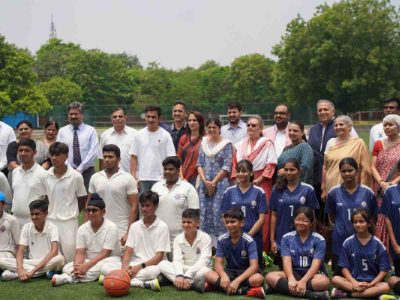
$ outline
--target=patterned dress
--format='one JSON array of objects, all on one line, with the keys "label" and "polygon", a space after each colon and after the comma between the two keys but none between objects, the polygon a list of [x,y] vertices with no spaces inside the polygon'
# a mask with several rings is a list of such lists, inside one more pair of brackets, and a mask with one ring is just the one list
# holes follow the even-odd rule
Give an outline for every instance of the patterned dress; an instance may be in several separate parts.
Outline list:
[{"label": "patterned dress", "polygon": [[[207,155],[203,149],[203,146],[200,147],[200,151],[197,166],[203,168],[205,177],[209,180],[211,180],[222,170],[228,171],[228,175],[218,182],[215,194],[210,197],[207,194],[207,190],[204,183],[202,181],[198,189],[200,207],[200,229],[214,237],[217,237],[226,232],[221,218],[221,206],[224,192],[230,184],[229,181],[232,165],[232,157],[233,153],[232,148],[232,144],[228,143],[217,153],[211,156]],[[207,143],[207,138],[203,142]]]}]

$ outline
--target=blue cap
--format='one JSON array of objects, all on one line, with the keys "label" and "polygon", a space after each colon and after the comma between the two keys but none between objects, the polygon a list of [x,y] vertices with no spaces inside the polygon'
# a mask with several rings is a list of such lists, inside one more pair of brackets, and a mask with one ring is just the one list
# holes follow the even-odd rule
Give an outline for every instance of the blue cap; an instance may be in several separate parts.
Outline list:
[{"label": "blue cap", "polygon": [[0,202],[4,202],[5,204],[6,200],[6,197],[4,193],[0,191]]}]

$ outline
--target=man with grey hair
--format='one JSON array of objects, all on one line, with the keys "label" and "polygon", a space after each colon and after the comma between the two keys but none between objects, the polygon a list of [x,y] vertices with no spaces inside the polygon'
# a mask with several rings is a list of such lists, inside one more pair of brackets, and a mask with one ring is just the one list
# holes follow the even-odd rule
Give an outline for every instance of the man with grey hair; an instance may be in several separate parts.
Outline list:
[{"label": "man with grey hair", "polygon": [[[380,123],[375,125],[371,128],[370,133],[369,146],[369,150],[372,151],[375,143],[376,141],[384,139],[386,136],[384,133],[383,127],[383,123],[382,122]],[[395,114],[399,115],[400,113],[400,99],[398,98],[390,98],[384,100],[384,116],[386,116],[390,114]]]},{"label": "man with grey hair", "polygon": [[[323,212],[323,204],[320,196],[321,194],[321,187],[322,169],[324,161],[324,155],[327,142],[332,138],[336,137],[334,129],[335,109],[334,104],[331,100],[322,99],[317,102],[317,114],[319,122],[311,127],[309,131],[308,143],[312,147],[314,156],[314,161],[313,184],[314,188],[322,210]],[[350,135],[354,136],[358,136],[353,127]]]},{"label": "man with grey hair", "polygon": [[87,191],[91,176],[95,173],[94,165],[98,154],[98,143],[99,145],[97,134],[95,128],[87,124],[83,123],[84,112],[84,108],[82,104],[78,102],[72,102],[68,107],[68,119],[70,124],[63,127],[58,131],[57,141],[64,143],[69,147],[68,161],[71,166],[80,173],[83,175],[84,183]]}]

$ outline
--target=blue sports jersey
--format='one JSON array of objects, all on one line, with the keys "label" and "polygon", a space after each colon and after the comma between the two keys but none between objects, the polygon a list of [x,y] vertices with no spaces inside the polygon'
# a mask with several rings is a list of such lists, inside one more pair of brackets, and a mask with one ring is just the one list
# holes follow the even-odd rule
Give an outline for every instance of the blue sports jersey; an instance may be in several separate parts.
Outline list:
[{"label": "blue sports jersey", "polygon": [[[235,207],[239,207],[243,212],[245,216],[243,230],[245,233],[249,232],[254,225],[258,220],[260,213],[267,213],[267,207],[265,194],[263,189],[253,185],[243,194],[238,186],[234,186],[230,187],[225,191],[221,207],[221,212],[224,213],[231,208]],[[263,237],[261,229],[258,233],[253,236],[253,238],[256,242],[259,255],[262,254],[263,244],[262,237]]]},{"label": "blue sports jersey", "polygon": [[217,243],[216,256],[221,258],[225,258],[226,262],[226,268],[231,269],[235,269],[246,270],[250,265],[250,260],[254,259],[258,261],[257,247],[255,241],[249,234],[243,233],[241,237],[236,245],[232,244],[230,234],[226,233],[219,237]]},{"label": "blue sports jersey", "polygon": [[326,273],[323,263],[326,251],[326,242],[324,238],[319,234],[313,231],[303,243],[295,230],[286,234],[282,237],[281,246],[281,256],[288,256],[292,258],[292,269],[296,272],[302,276],[307,273],[314,259],[318,259],[322,261],[320,271]]},{"label": "blue sports jersey", "polygon": [[345,239],[355,233],[351,219],[351,215],[356,208],[362,207],[368,209],[372,215],[376,215],[378,211],[377,201],[373,192],[370,188],[364,185],[359,185],[355,192],[351,194],[341,185],[337,185],[330,190],[327,196],[327,201],[325,207],[325,213],[327,213],[335,216],[335,222],[332,235],[332,250],[335,255],[340,256],[342,245]]},{"label": "blue sports jersey", "polygon": [[343,268],[347,268],[350,272],[353,278],[354,278],[358,281],[363,281],[370,282],[381,272],[387,272],[391,270],[391,266],[387,252],[385,247],[381,241],[377,237],[373,236],[364,247],[355,234],[347,238],[343,244],[342,251],[339,258],[338,265]]},{"label": "blue sports jersey", "polygon": [[272,192],[269,210],[277,212],[277,221],[275,233],[275,239],[278,249],[280,249],[281,241],[283,235],[294,230],[293,216],[295,212],[298,208],[303,206],[308,207],[314,210],[319,208],[319,204],[313,188],[311,185],[301,182],[292,193],[287,187],[281,193],[274,188]]},{"label": "blue sports jersey", "polygon": [[[386,188],[381,208],[381,213],[385,215],[391,222],[396,240],[399,245],[400,243],[400,185],[394,185]],[[391,254],[393,259],[399,259],[399,257],[394,251],[392,247],[390,247]]]}]

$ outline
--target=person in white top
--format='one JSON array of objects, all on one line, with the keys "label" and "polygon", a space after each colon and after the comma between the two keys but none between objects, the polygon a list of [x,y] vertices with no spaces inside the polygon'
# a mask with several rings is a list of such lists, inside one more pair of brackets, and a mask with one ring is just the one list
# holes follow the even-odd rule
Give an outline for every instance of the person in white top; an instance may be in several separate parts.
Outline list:
[{"label": "person in white top", "polygon": [[246,123],[241,120],[242,109],[242,105],[237,102],[232,102],[228,104],[228,110],[227,112],[229,123],[221,127],[221,136],[226,139],[230,141],[234,144],[238,142],[247,136],[247,132]]},{"label": "person in white top", "polygon": [[[380,123],[375,125],[371,128],[370,133],[369,144],[369,148],[370,152],[372,152],[375,142],[382,139],[386,138],[383,127],[383,123],[382,122]],[[395,114],[400,115],[400,99],[398,98],[390,98],[385,100],[384,101],[384,116],[386,116],[390,114]]]},{"label": "person in white top", "polygon": [[70,148],[68,160],[73,169],[75,169],[83,175],[85,187],[87,188],[91,177],[95,172],[94,166],[98,155],[98,150],[99,144],[96,129],[89,125],[83,123],[84,115],[84,105],[78,102],[72,102],[68,107],[68,119],[70,124],[63,127],[59,130],[57,137],[57,141],[65,143]]},{"label": "person in white top", "polygon": [[173,262],[171,262],[164,260],[159,265],[161,273],[174,284],[177,289],[186,290],[193,288],[201,290],[204,284],[204,274],[210,271],[209,267],[212,251],[211,239],[209,235],[199,230],[199,210],[187,208],[182,212],[182,225],[183,232],[178,235],[174,240],[173,245]]},{"label": "person in white top", "polygon": [[165,258],[165,254],[170,252],[170,242],[168,226],[155,215],[159,201],[158,195],[151,191],[140,194],[139,201],[143,218],[131,225],[126,244],[126,249],[122,259],[122,264],[114,264],[110,263],[106,264],[102,267],[102,274],[106,275],[111,271],[115,269],[123,269],[127,271],[131,278],[131,286],[150,288],[159,292],[160,288],[157,277],[160,273],[159,264]]},{"label": "person in white top", "polygon": [[121,262],[117,228],[114,223],[104,218],[106,210],[106,206],[103,200],[97,193],[92,195],[85,209],[89,221],[79,227],[76,240],[76,253],[73,261],[64,266],[62,275],[54,275],[52,278],[52,285],[56,286],[68,283],[85,282],[94,281],[100,276],[101,268],[105,263],[116,263]]},{"label": "person in white top", "polygon": [[[39,277],[49,272],[61,270],[64,264],[64,257],[59,254],[59,233],[56,226],[46,220],[48,211],[48,205],[46,200],[37,199],[33,201],[29,204],[29,208],[32,222],[24,225],[21,232],[16,258],[0,258],[0,269],[4,270],[1,276],[2,280],[20,279],[22,281],[27,281],[33,277]],[[27,249],[29,254],[28,258],[24,258]]]},{"label": "person in white top", "polygon": [[141,129],[135,137],[130,151],[131,157],[131,173],[134,178],[139,181],[140,189],[141,192],[150,191],[153,184],[162,179],[163,173],[162,162],[166,157],[175,155],[175,148],[170,134],[165,130],[159,126],[160,118],[162,113],[160,106],[147,106],[145,109],[145,118],[147,125],[145,128]]},{"label": "person in white top", "polygon": [[159,196],[159,203],[156,215],[168,225],[170,236],[171,246],[176,236],[181,232],[182,218],[182,212],[188,208],[199,209],[199,198],[197,192],[193,186],[179,177],[180,173],[181,160],[176,156],[166,157],[162,163],[164,171],[164,179],[153,185],[152,191],[157,193]]},{"label": "person in white top", "polygon": [[0,121],[0,169],[7,177],[8,171],[8,167],[6,154],[7,148],[9,144],[10,143],[16,140],[16,136],[14,131],[12,127],[11,127],[5,123]]},{"label": "person in white top", "polygon": [[6,200],[6,204],[11,206],[12,200],[12,196],[10,187],[9,182],[7,178],[4,173],[0,172],[0,191],[4,193]]},{"label": "person in white top", "polygon": [[124,171],[130,173],[130,156],[129,151],[131,146],[133,142],[134,137],[137,133],[137,130],[133,128],[126,125],[127,117],[126,117],[124,109],[120,108],[115,108],[112,112],[111,118],[113,126],[102,133],[100,138],[99,159],[100,169],[103,170],[104,169],[103,158],[103,154],[102,150],[105,145],[112,144],[117,145],[119,148],[121,153],[120,168]]},{"label": "person in white top", "polygon": [[46,192],[49,202],[49,209],[48,220],[55,224],[61,234],[60,241],[61,251],[65,258],[67,263],[71,262],[74,259],[76,234],[78,227],[78,219],[79,213],[83,208],[86,202],[87,196],[83,178],[81,174],[70,166],[65,164],[68,157],[69,147],[65,144],[60,142],[56,142],[49,147],[49,154],[53,166],[47,172],[47,176],[45,180],[45,186]]},{"label": "person in white top", "polygon": [[46,171],[34,161],[34,156],[36,152],[36,143],[31,139],[27,139],[23,140],[20,140],[17,146],[17,152],[22,164],[15,168],[12,173],[11,180],[11,187],[13,196],[12,205],[12,213],[17,219],[21,228],[26,223],[30,222],[31,218],[29,210],[29,203],[34,200],[44,198],[45,193],[43,184],[44,180],[47,175]]},{"label": "person in white top", "polygon": [[118,229],[118,235],[121,245],[124,246],[126,242],[130,225],[137,220],[138,207],[137,200],[138,191],[136,182],[132,175],[124,171],[119,167],[120,157],[120,149],[114,144],[104,145],[102,150],[103,154],[103,163],[105,170],[95,173],[92,177],[89,184],[89,200],[92,193],[98,193],[103,200],[105,201],[107,209],[105,215],[106,218],[116,224]]},{"label": "person in white top", "polygon": [[20,234],[20,227],[16,218],[13,216],[5,212],[4,210],[6,198],[3,192],[0,192],[0,258],[14,258],[16,253],[16,246],[19,240]]}]

